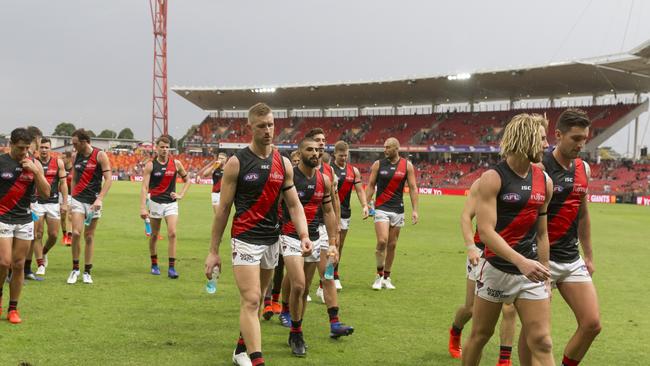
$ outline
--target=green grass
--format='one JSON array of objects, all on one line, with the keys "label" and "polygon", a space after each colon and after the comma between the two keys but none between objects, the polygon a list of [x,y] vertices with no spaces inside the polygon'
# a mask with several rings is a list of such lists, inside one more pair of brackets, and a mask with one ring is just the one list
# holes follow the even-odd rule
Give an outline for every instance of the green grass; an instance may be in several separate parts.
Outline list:
[{"label": "green grass", "polygon": [[[148,275],[149,255],[138,210],[139,184],[115,183],[105,203],[105,211],[97,232],[92,286],[79,283],[73,286],[65,283],[71,264],[69,248],[58,245],[51,253],[46,282],[27,282],[19,306],[24,322],[19,327],[0,320],[0,365],[16,365],[22,361],[35,365],[228,365],[238,332],[238,293],[232,278],[227,237],[221,252],[224,259],[224,269],[216,296],[204,292],[203,264],[208,248],[212,213],[208,186],[193,186],[181,204],[178,257],[179,281]],[[270,322],[262,321],[264,355],[269,365],[459,365],[460,361],[449,359],[446,348],[449,327],[455,310],[463,300],[465,258],[457,222],[464,198],[422,196],[421,201],[420,224],[403,228],[392,276],[398,290],[375,292],[369,288],[374,276],[374,233],[371,221],[361,222],[356,208],[344,253],[341,272],[344,289],[340,292],[341,320],[356,328],[354,335],[333,342],[328,337],[326,308],[316,301],[308,306],[303,329],[310,349],[306,359],[293,359],[286,344],[288,329],[280,326],[275,316]],[[591,208],[596,270],[595,281],[600,296],[603,330],[583,362],[587,365],[650,365],[650,355],[646,342],[650,337],[649,295],[645,281],[650,275],[647,263],[650,232],[647,207],[592,204]],[[560,360],[564,345],[576,326],[572,313],[555,292],[552,331],[556,360]],[[494,364],[498,353],[497,336],[485,348],[483,365]],[[166,240],[159,249],[160,261],[166,271]]]}]

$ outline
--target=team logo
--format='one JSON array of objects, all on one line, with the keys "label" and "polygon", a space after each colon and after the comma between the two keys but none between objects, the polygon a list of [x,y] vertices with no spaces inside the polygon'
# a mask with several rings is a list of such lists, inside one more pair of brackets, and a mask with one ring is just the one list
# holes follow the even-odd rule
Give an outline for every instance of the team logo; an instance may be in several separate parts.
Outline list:
[{"label": "team logo", "polygon": [[398,177],[402,177],[405,176],[405,172],[401,171],[396,171],[394,174],[394,176]]},{"label": "team logo", "polygon": [[175,171],[171,171],[170,169],[170,171],[166,171],[165,174],[167,176],[173,176],[175,173]]},{"label": "team logo", "polygon": [[521,196],[519,194],[515,193],[507,193],[502,195],[502,201],[511,203],[518,202],[521,200]]},{"label": "team logo", "polygon": [[499,290],[493,289],[488,286],[486,290],[489,297],[490,296],[495,298],[499,298],[506,297],[503,290]]},{"label": "team logo", "polygon": [[302,198],[307,194],[303,191],[298,191],[298,196]]},{"label": "team logo", "polygon": [[20,181],[25,181],[30,182],[34,180],[34,174],[30,172],[22,172],[24,173],[20,175],[19,178]]},{"label": "team logo", "polygon": [[578,193],[583,194],[587,192],[587,187],[581,186],[574,186],[574,192]]},{"label": "team logo", "polygon": [[3,179],[9,180],[12,179],[14,177],[13,173],[9,172],[4,172],[0,175],[2,178]]},{"label": "team logo", "polygon": [[284,176],[281,174],[277,172],[271,172],[271,174],[269,176],[270,180],[278,182],[277,181],[281,182],[284,181]]},{"label": "team logo", "polygon": [[244,253],[240,253],[240,259],[243,261],[251,263],[255,262],[255,260],[253,256],[249,254]]},{"label": "team logo", "polygon": [[90,163],[90,162],[86,164],[86,169],[95,169],[97,166],[98,165],[94,163]]},{"label": "team logo", "polygon": [[554,185],[553,192],[555,193],[559,193],[563,192],[564,188],[563,186],[557,185],[555,187]]},{"label": "team logo", "polygon": [[536,193],[531,195],[531,200],[539,202],[541,202],[545,201],[545,195],[541,193],[537,192]]},{"label": "team logo", "polygon": [[316,192],[315,191],[314,195],[316,198],[320,198],[322,199],[324,195],[324,192],[320,191]]},{"label": "team logo", "polygon": [[244,180],[249,182],[253,181],[257,181],[259,178],[259,174],[255,173],[256,172],[252,172],[250,173],[249,173],[244,176]]},{"label": "team logo", "polygon": [[158,172],[160,171],[156,172],[153,174],[153,175],[157,177],[160,177],[162,174],[162,172]]},{"label": "team logo", "polygon": [[389,172],[385,170],[381,170],[379,173],[381,174],[379,175],[388,175],[389,173]]}]

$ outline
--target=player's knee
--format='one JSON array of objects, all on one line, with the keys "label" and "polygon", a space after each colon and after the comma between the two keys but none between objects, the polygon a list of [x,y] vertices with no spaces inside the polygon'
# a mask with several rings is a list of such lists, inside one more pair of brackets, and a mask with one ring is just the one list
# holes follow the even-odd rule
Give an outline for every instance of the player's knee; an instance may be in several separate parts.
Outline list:
[{"label": "player's knee", "polygon": [[49,238],[55,241],[58,239],[58,231],[48,231],[48,238]]},{"label": "player's knee", "polygon": [[550,334],[546,333],[538,332],[532,332],[528,334],[528,338],[527,342],[531,350],[536,352],[545,353],[550,353],[552,350],[552,342]]},{"label": "player's knee", "polygon": [[255,296],[247,296],[243,298],[242,297],[241,305],[243,310],[250,313],[256,313],[258,310],[260,305],[260,301],[259,297]]},{"label": "player's knee", "polygon": [[85,233],[84,238],[84,242],[85,240],[86,245],[92,245],[94,241],[94,237],[93,233]]},{"label": "player's knee", "polygon": [[383,239],[383,238],[377,240],[377,249],[378,251],[382,251],[386,249],[388,243],[387,239]]},{"label": "player's knee", "polygon": [[174,230],[170,231],[168,231],[168,240],[175,240],[176,238],[176,231]]},{"label": "player's knee", "polygon": [[23,271],[25,262],[25,259],[23,258],[21,259],[16,259],[12,260],[11,264],[11,268],[13,272]]},{"label": "player's knee", "polygon": [[1,257],[0,260],[0,268],[7,270],[10,268],[11,264],[11,259],[8,255],[7,257]]},{"label": "player's knee", "polygon": [[291,285],[291,292],[296,294],[296,296],[302,296],[305,292],[305,285],[304,281],[293,281]]},{"label": "player's knee", "polygon": [[516,310],[514,306],[510,305],[504,305],[502,309],[503,317],[504,320],[514,320],[514,319],[516,316]]},{"label": "player's knee", "polygon": [[586,336],[594,338],[601,332],[602,328],[600,321],[597,317],[596,318],[590,319],[586,321],[581,324],[579,324],[579,328]]},{"label": "player's knee", "polygon": [[484,328],[478,328],[480,329],[473,330],[471,336],[472,339],[480,345],[485,345],[489,341],[492,336],[494,332],[494,329]]},{"label": "player's knee", "polygon": [[387,244],[387,249],[389,250],[393,250],[395,249],[397,245],[397,241],[396,240],[394,241],[389,241]]},{"label": "player's knee", "polygon": [[72,235],[73,239],[80,239],[81,235],[81,231],[73,228],[72,231]]}]

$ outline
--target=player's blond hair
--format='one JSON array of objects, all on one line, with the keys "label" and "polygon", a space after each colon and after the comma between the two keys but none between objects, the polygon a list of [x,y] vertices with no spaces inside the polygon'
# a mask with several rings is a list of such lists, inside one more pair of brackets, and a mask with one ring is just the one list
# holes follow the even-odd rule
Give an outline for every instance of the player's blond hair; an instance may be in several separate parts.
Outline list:
[{"label": "player's blond hair", "polygon": [[349,145],[344,141],[341,140],[335,143],[334,149],[335,153],[340,152],[345,152],[349,150]]},{"label": "player's blond hair", "polygon": [[528,114],[523,113],[514,116],[505,128],[503,136],[500,145],[500,155],[504,157],[513,156],[518,156],[527,158],[534,162],[534,157],[538,156],[543,150],[539,127],[544,125],[544,120],[548,126],[548,122],[542,115]]},{"label": "player's blond hair", "polygon": [[263,117],[267,115],[272,112],[271,108],[266,104],[261,102],[254,105],[249,109],[248,118],[248,123],[253,123],[253,120],[258,117]]}]

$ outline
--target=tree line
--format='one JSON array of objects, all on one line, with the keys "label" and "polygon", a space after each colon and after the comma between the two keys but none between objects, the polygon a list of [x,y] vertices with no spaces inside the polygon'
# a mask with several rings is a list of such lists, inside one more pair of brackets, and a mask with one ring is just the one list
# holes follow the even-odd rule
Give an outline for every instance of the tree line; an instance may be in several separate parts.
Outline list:
[{"label": "tree line", "polygon": [[[92,130],[86,130],[91,137],[107,138],[130,139],[134,139],[133,131],[129,128],[124,128],[118,133],[112,130],[106,129],[102,130],[97,136]],[[74,124],[66,122],[60,122],[55,128],[52,135],[59,136],[71,136],[73,132],[77,129]]]}]

